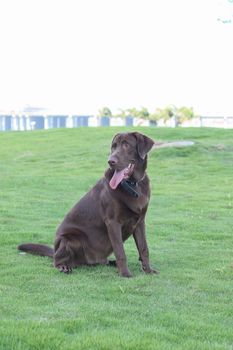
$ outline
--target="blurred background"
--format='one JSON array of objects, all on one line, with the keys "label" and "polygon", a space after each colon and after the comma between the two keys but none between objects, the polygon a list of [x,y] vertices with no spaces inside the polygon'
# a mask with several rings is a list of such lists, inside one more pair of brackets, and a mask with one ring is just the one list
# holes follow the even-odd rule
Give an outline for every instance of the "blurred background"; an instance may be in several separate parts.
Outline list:
[{"label": "blurred background", "polygon": [[113,125],[206,126],[233,127],[233,103],[231,86],[233,79],[233,52],[232,48],[233,28],[233,0],[58,0],[0,0],[0,130],[21,130],[38,128]]}]

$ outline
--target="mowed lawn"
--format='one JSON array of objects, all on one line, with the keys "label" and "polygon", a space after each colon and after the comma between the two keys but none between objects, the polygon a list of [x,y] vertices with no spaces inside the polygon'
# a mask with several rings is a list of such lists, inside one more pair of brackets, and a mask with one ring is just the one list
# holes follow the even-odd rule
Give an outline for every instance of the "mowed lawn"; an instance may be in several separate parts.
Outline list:
[{"label": "mowed lawn", "polygon": [[134,240],[130,237],[125,246],[129,267],[134,276],[130,279],[119,278],[115,268],[106,266],[77,268],[71,275],[64,275],[55,270],[50,259],[20,254],[15,247],[21,242],[36,242],[52,244],[56,228],[67,212],[82,195],[92,187],[103,174],[107,166],[107,158],[112,137],[116,133],[126,128],[79,128],[26,132],[0,133],[0,349],[42,350],[103,349],[162,350],[233,349],[233,130],[207,129],[173,129],[147,128],[136,129],[157,140],[171,141],[178,140],[195,140],[195,146],[184,148],[161,149],[150,153],[148,171],[151,181],[152,195],[147,217],[147,234],[152,265],[161,271],[159,275],[148,276],[141,272]]}]

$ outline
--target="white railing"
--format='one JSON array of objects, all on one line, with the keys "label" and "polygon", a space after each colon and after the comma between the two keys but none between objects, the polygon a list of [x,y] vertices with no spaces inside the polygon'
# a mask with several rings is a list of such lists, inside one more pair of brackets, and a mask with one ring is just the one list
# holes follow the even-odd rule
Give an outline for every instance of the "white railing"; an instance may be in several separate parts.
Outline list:
[{"label": "white railing", "polygon": [[[166,123],[160,120],[156,123],[151,122],[148,120],[139,119],[130,117],[124,118],[116,117],[118,118],[110,117],[112,118],[104,117],[100,118],[95,116],[64,115],[0,115],[0,131],[9,131],[7,130],[18,131],[39,129],[62,128],[71,128],[87,126],[91,127],[106,126],[151,126],[172,127],[176,127],[175,118],[172,118],[168,121]],[[203,116],[191,119],[190,121],[185,121],[182,125],[182,127],[206,127],[229,128],[233,128],[233,116],[224,117],[224,116]]]}]

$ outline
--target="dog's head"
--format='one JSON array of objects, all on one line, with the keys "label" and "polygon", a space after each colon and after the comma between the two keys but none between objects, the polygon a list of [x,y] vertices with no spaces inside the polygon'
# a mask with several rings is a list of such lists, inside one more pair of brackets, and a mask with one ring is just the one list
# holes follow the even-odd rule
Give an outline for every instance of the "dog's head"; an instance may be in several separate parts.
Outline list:
[{"label": "dog's head", "polygon": [[114,172],[110,182],[110,186],[112,189],[116,189],[120,182],[124,179],[128,178],[140,167],[146,162],[147,153],[151,150],[154,144],[154,141],[148,137],[140,133],[136,132],[130,133],[122,133],[115,135],[112,142],[111,149],[111,153],[109,157],[108,162],[110,167]]}]

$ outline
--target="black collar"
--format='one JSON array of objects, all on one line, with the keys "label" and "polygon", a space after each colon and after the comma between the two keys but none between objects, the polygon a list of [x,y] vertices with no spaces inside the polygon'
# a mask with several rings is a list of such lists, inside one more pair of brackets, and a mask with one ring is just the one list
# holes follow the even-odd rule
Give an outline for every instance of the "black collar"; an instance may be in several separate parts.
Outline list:
[{"label": "black collar", "polygon": [[140,197],[139,196],[138,192],[136,190],[137,185],[138,187],[138,183],[135,181],[134,181],[127,179],[128,180],[123,180],[121,183],[121,187],[132,196],[136,198]]}]

